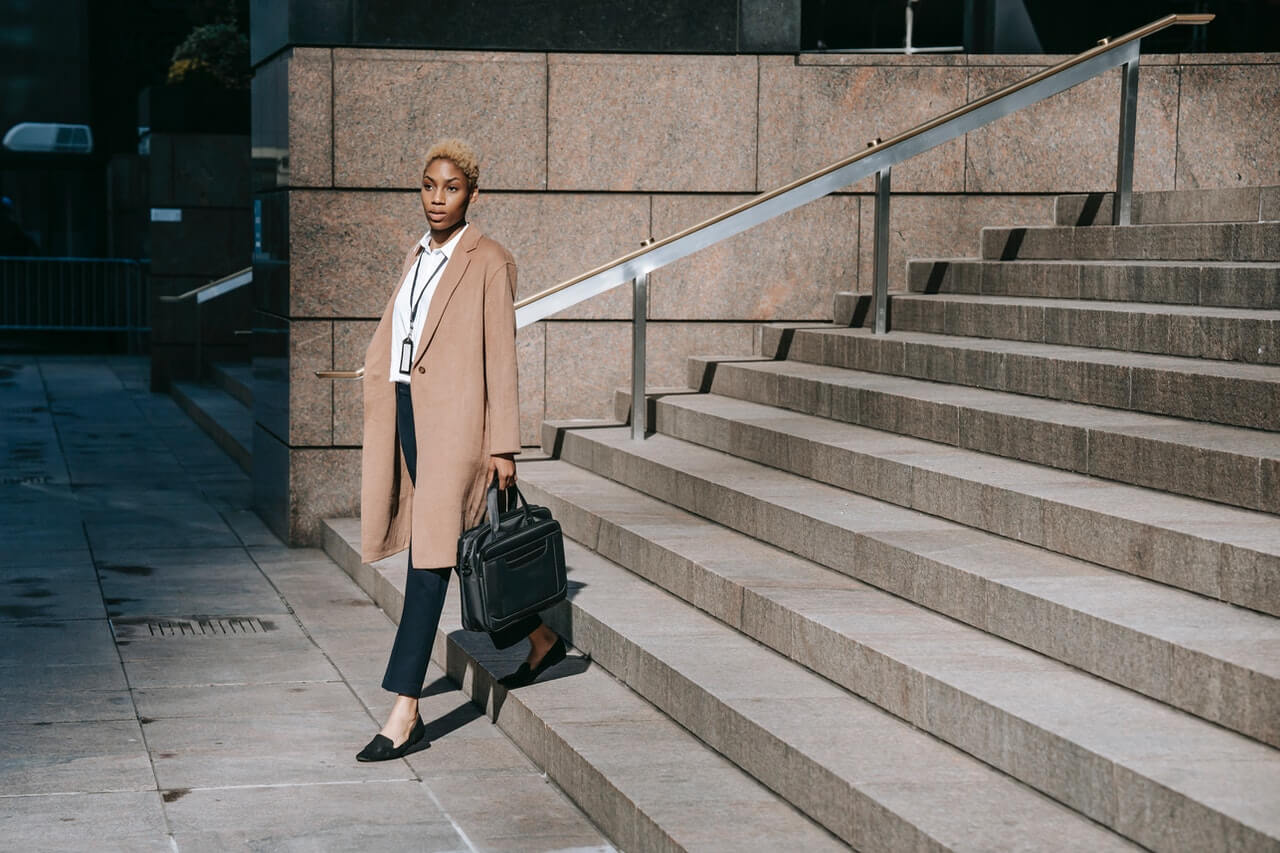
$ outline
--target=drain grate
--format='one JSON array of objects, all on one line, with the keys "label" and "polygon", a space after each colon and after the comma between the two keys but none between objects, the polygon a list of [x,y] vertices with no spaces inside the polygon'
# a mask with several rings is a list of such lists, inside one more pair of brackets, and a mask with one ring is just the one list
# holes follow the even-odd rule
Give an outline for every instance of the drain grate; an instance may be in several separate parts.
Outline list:
[{"label": "drain grate", "polygon": [[266,633],[277,629],[273,622],[255,617],[201,617],[164,619],[154,618],[113,620],[118,639],[136,639],[172,637],[218,637],[245,636]]},{"label": "drain grate", "polygon": [[20,475],[16,476],[8,476],[0,477],[0,485],[10,486],[11,485],[43,485],[49,483],[50,477],[46,475],[33,475],[25,476]]},{"label": "drain grate", "polygon": [[160,620],[148,622],[147,626],[152,636],[191,636],[200,635],[209,636],[264,633],[268,630],[262,621],[254,617],[228,617],[203,620]]}]

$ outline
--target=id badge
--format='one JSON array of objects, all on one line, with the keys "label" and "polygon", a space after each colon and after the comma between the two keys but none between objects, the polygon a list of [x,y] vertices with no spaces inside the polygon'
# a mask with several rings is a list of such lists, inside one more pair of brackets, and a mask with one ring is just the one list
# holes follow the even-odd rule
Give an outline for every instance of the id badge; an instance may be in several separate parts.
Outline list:
[{"label": "id badge", "polygon": [[403,375],[410,375],[411,369],[414,347],[412,337],[406,337],[402,342],[399,371]]}]

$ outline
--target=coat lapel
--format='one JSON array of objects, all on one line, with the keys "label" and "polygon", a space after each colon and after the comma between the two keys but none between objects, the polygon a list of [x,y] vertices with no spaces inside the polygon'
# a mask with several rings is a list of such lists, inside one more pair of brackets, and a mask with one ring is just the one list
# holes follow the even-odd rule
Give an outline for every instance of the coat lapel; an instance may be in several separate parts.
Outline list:
[{"label": "coat lapel", "polygon": [[432,297],[419,346],[414,361],[415,366],[424,357],[449,301],[453,293],[461,282],[468,267],[473,253],[483,235],[474,224],[469,224],[459,243],[458,247],[444,269],[440,283]]}]

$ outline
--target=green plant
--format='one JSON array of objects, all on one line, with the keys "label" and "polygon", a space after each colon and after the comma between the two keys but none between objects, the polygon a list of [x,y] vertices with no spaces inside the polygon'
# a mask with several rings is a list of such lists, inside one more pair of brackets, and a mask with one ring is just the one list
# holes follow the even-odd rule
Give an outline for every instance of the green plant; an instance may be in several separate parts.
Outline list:
[{"label": "green plant", "polygon": [[167,79],[171,83],[205,81],[230,89],[244,89],[249,87],[250,72],[248,39],[239,31],[235,19],[195,27],[173,53]]}]

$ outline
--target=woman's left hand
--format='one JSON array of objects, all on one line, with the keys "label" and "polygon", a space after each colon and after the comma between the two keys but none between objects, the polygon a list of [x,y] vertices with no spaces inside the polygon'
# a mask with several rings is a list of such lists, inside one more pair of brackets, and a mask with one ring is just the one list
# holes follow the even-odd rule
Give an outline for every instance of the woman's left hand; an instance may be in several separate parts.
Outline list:
[{"label": "woman's left hand", "polygon": [[512,454],[490,455],[486,482],[492,483],[496,473],[498,481],[498,488],[504,490],[508,488],[516,482],[516,465]]}]

